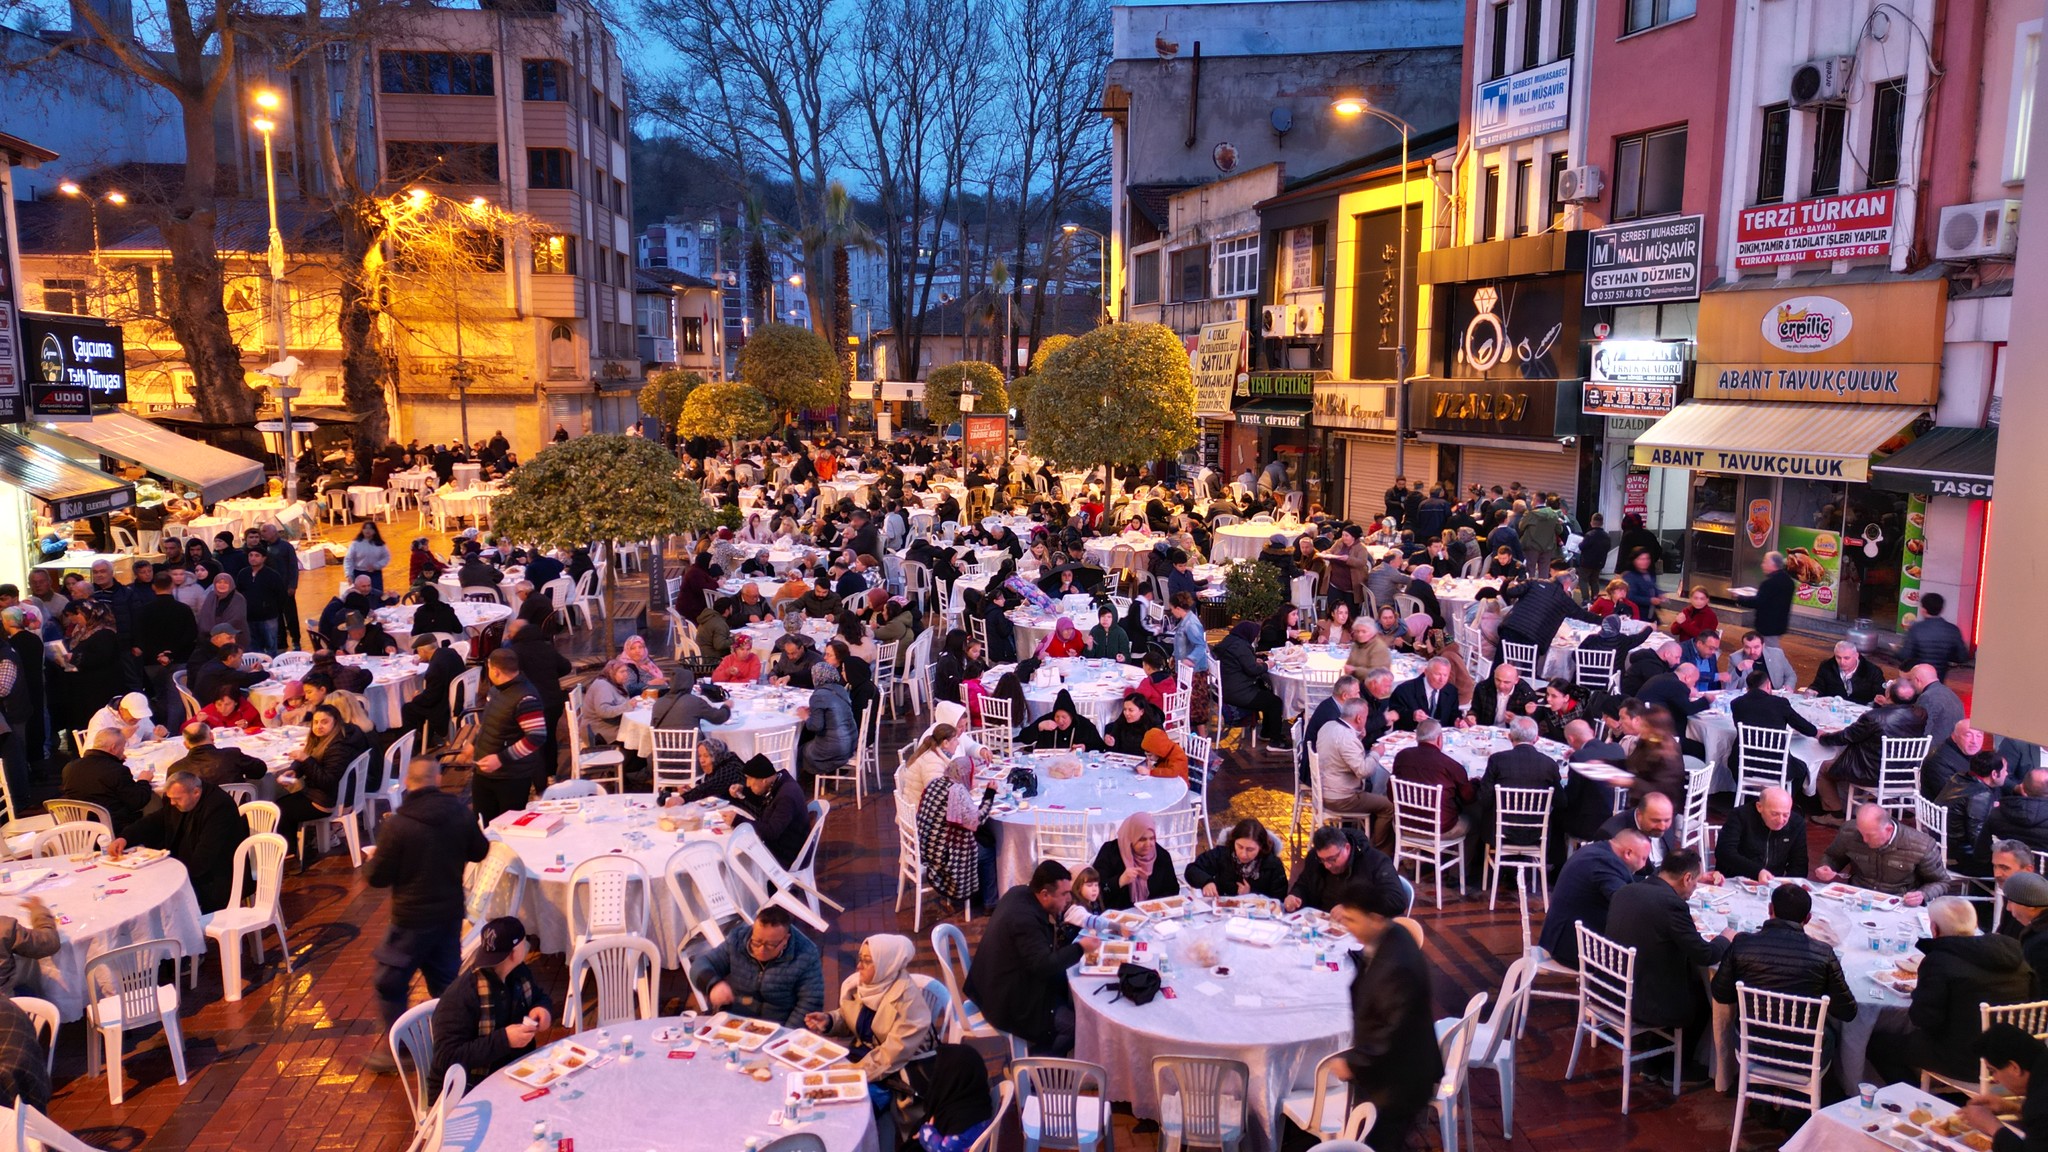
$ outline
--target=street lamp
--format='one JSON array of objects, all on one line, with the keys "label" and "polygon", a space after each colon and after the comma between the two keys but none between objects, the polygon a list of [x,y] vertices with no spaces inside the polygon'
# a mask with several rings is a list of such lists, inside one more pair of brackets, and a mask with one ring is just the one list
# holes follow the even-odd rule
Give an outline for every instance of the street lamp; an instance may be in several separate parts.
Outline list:
[{"label": "street lamp", "polygon": [[1067,222],[1060,226],[1064,241],[1078,233],[1084,233],[1093,237],[1099,242],[1101,254],[1099,263],[1100,279],[1099,297],[1102,310],[1106,314],[1109,309],[1107,290],[1108,268],[1109,259],[1107,238],[1103,233],[1072,222]]},{"label": "street lamp", "polygon": [[84,200],[88,205],[91,224],[91,256],[95,274],[95,289],[97,294],[104,296],[104,281],[101,234],[98,216],[98,207],[102,202],[118,206],[127,204],[127,197],[118,190],[108,190],[96,196],[88,193],[76,182],[67,180],[60,183],[59,190],[62,194]]},{"label": "street lamp", "polygon": [[1397,264],[1397,328],[1395,345],[1397,390],[1395,410],[1394,469],[1396,475],[1405,475],[1405,416],[1408,384],[1409,326],[1407,307],[1409,274],[1407,263],[1408,235],[1408,215],[1409,149],[1412,127],[1405,120],[1373,105],[1362,96],[1345,95],[1333,100],[1332,109],[1342,117],[1370,116],[1397,129],[1401,135],[1400,211]]},{"label": "street lamp", "polygon": [[263,137],[269,226],[267,258],[270,279],[279,372],[274,392],[280,403],[282,422],[282,470],[286,501],[291,502],[298,499],[295,435],[291,401],[300,393],[288,368],[285,268],[285,250],[279,226],[273,136],[278,124],[276,115],[282,106],[282,99],[275,91],[258,90],[252,98],[258,112],[251,124]]}]

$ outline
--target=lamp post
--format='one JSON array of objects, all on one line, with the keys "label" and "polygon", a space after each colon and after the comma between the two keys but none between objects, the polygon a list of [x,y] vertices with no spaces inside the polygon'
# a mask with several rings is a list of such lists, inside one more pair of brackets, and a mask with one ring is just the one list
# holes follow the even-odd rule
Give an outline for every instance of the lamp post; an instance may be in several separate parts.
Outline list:
[{"label": "lamp post", "polygon": [[263,137],[269,226],[267,256],[270,279],[279,375],[273,391],[280,403],[282,422],[282,471],[287,504],[298,498],[295,435],[291,401],[300,394],[288,369],[285,269],[285,251],[278,223],[277,192],[273,140],[277,122],[274,115],[282,106],[281,98],[273,91],[263,90],[255,93],[253,99],[258,111],[251,124]]},{"label": "lamp post", "polygon": [[1397,327],[1395,347],[1397,389],[1395,411],[1394,469],[1397,476],[1405,474],[1405,443],[1409,348],[1410,337],[1407,305],[1409,274],[1407,263],[1408,235],[1408,218],[1409,148],[1412,129],[1408,122],[1371,104],[1363,97],[1344,96],[1333,101],[1332,109],[1342,116],[1371,116],[1397,129],[1401,135],[1400,211],[1397,265]]},{"label": "lamp post", "polygon": [[95,277],[94,292],[104,298],[104,275],[102,261],[102,250],[101,232],[97,214],[99,205],[103,202],[118,206],[127,204],[127,197],[118,190],[108,190],[96,196],[88,193],[78,183],[66,180],[59,185],[59,190],[62,194],[84,200],[88,205],[91,224],[91,255]]},{"label": "lamp post", "polygon": [[1069,221],[1060,226],[1063,237],[1071,237],[1078,233],[1084,233],[1093,237],[1099,242],[1101,255],[1099,262],[1100,281],[1099,302],[1103,314],[1109,314],[1109,303],[1107,293],[1108,265],[1109,261],[1107,237],[1103,233]]}]

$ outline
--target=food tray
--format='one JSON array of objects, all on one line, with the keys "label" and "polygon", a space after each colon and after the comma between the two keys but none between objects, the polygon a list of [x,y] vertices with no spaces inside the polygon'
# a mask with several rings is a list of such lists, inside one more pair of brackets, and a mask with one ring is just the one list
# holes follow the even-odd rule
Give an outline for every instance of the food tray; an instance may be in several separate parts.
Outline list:
[{"label": "food tray", "polygon": [[597,1052],[571,1040],[564,1040],[514,1063],[507,1071],[512,1079],[536,1088],[546,1087],[566,1076],[590,1064],[598,1058]]},{"label": "food tray", "polygon": [[1147,918],[1144,914],[1130,910],[1109,910],[1100,914],[1100,918],[1107,923],[1127,932],[1135,931],[1146,923]]},{"label": "food tray", "polygon": [[1214,904],[1217,909],[1228,912],[1250,912],[1273,907],[1276,903],[1266,896],[1252,894],[1220,896],[1215,899]]},{"label": "food tray", "polygon": [[1176,895],[1143,901],[1134,905],[1136,910],[1151,916],[1168,917],[1186,915],[1191,907],[1191,902],[1186,896]]},{"label": "food tray", "polygon": [[803,1072],[816,1072],[846,1057],[850,1053],[847,1048],[815,1033],[796,1029],[766,1045],[766,1054]]},{"label": "food tray", "polygon": [[1288,926],[1278,921],[1256,921],[1242,917],[1234,917],[1225,924],[1226,939],[1260,947],[1273,947],[1286,940],[1289,932]]},{"label": "food tray", "polygon": [[1122,964],[1127,962],[1143,963],[1150,959],[1150,951],[1147,942],[1123,940],[1109,940],[1102,944],[1093,963],[1084,960],[1079,970],[1082,975],[1099,976],[1116,976]]},{"label": "food tray", "polygon": [[1899,897],[1838,882],[1834,882],[1814,890],[1815,896],[1847,903],[1856,903],[1866,894],[1870,897],[1874,906],[1889,909],[1899,907],[1902,903]]},{"label": "food tray", "polygon": [[826,1104],[864,1102],[868,1101],[867,1078],[864,1072],[856,1068],[844,1068],[827,1071],[802,1071],[789,1073],[786,1079],[786,1096],[793,1098],[801,1097],[805,1104]]},{"label": "food tray", "polygon": [[170,852],[162,849],[142,847],[129,849],[118,858],[104,855],[100,856],[95,863],[122,868],[144,868],[170,858]]},{"label": "food tray", "polygon": [[746,1052],[758,1051],[781,1031],[780,1027],[764,1021],[721,1012],[708,1018],[698,1025],[695,1034],[699,1040],[719,1042]]}]

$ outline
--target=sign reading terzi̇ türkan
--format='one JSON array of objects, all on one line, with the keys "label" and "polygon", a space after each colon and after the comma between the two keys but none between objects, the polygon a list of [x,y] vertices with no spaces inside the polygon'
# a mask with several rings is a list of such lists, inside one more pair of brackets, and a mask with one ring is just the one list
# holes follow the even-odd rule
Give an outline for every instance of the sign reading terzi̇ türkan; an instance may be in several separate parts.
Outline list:
[{"label": "sign reading terzi\u0307 t\u00fcrkan", "polygon": [[1821,197],[1788,204],[1759,206],[1741,211],[1738,216],[1735,265],[1740,269],[1885,256],[1891,252],[1897,190],[1883,189],[1844,195]]},{"label": "sign reading terzi\u0307 t\u00fcrkan", "polygon": [[1945,280],[1937,278],[1789,289],[1708,292],[1701,299],[1694,399],[1933,405],[1937,398],[1947,295]]}]

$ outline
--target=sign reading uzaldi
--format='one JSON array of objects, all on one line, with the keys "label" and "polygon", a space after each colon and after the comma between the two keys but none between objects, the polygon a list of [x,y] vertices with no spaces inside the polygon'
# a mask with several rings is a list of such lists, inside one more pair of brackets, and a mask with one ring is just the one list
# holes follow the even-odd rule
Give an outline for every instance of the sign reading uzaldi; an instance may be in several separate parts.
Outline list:
[{"label": "sign reading uzaldi", "polygon": [[1594,231],[1589,237],[1584,302],[1587,306],[1626,305],[1695,300],[1700,294],[1704,216],[1693,215],[1612,226]]},{"label": "sign reading uzaldi", "polygon": [[962,414],[962,446],[968,454],[991,454],[999,457],[1007,450],[1007,416],[1000,414]]},{"label": "sign reading uzaldi", "polygon": [[122,330],[119,326],[80,317],[24,313],[21,322],[21,347],[29,365],[29,410],[32,418],[91,418],[93,404],[124,404],[128,398]]},{"label": "sign reading uzaldi", "polygon": [[1735,264],[1739,269],[1884,256],[1891,251],[1897,190],[1885,189],[1837,196],[1822,197],[1789,204],[1761,206],[1743,210],[1738,215]]}]

